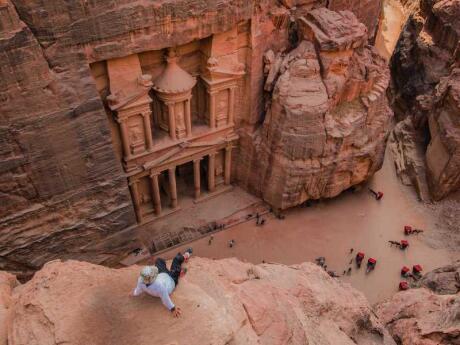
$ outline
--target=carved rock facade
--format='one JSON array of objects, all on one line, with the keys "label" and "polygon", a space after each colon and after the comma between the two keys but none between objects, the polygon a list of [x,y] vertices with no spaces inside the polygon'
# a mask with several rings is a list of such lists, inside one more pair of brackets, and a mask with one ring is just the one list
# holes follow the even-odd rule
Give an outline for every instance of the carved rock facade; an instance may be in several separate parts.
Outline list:
[{"label": "carved rock facade", "polygon": [[[228,0],[216,1],[134,1],[122,6],[118,2],[88,1],[81,3],[58,0],[47,3],[21,0],[2,0],[0,4],[0,56],[3,63],[0,70],[0,190],[2,201],[0,213],[0,268],[30,273],[52,258],[77,258],[99,263],[115,264],[119,255],[137,246],[134,230],[163,215],[178,211],[183,199],[195,200],[226,189],[234,182],[262,195],[262,188],[255,169],[262,169],[265,183],[278,183],[269,177],[268,162],[283,143],[268,119],[286,129],[292,127],[301,130],[286,147],[282,165],[273,165],[273,175],[287,180],[264,190],[263,197],[277,207],[289,207],[306,199],[292,192],[300,176],[325,174],[323,180],[344,182],[321,183],[309,191],[309,197],[329,197],[371,175],[381,164],[388,114],[381,92],[387,82],[385,72],[372,49],[366,46],[366,28],[350,14],[313,10],[329,5],[321,1]],[[291,59],[282,66],[283,76],[274,75],[276,85],[271,113],[259,130],[271,92],[264,92],[264,54],[270,50],[279,52]],[[293,118],[280,111],[294,101],[290,94],[291,82],[308,88],[296,91],[317,101],[327,97],[327,105],[304,111],[308,123],[292,125]],[[357,16],[372,31],[377,22],[380,0],[368,1],[376,22],[369,21],[368,13],[355,9]],[[290,170],[300,159],[311,156],[312,160],[292,174],[279,174],[279,169]],[[328,168],[320,169],[314,157],[323,145],[327,158],[321,162]],[[313,26],[322,22],[324,13],[333,20],[327,27]],[[360,142],[352,140],[352,132],[364,135]],[[299,43],[299,36],[303,42],[294,53],[285,54]],[[352,26],[352,32],[339,23],[342,19]],[[358,171],[353,177],[348,176],[351,169]],[[333,169],[333,164],[348,168]],[[262,140],[262,132],[271,137]]]}]

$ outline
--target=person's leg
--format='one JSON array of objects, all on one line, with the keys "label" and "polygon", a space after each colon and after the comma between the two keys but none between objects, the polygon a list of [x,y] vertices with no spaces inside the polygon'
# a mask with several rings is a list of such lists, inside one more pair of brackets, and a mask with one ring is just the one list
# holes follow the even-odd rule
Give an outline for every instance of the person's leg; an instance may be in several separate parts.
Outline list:
[{"label": "person's leg", "polygon": [[188,248],[183,255],[179,253],[175,256],[172,262],[170,269],[170,275],[173,279],[175,282],[176,286],[177,286],[182,268],[181,267],[181,266],[185,260],[185,257],[189,258],[192,253],[192,248]]},{"label": "person's leg", "polygon": [[170,269],[169,274],[174,281],[177,286],[178,282],[181,270],[181,266],[185,259],[183,255],[180,253],[178,253],[174,258],[171,265]]},{"label": "person's leg", "polygon": [[158,269],[159,273],[170,273],[168,269],[167,268],[165,260],[161,258],[157,258],[155,262],[155,265]]}]

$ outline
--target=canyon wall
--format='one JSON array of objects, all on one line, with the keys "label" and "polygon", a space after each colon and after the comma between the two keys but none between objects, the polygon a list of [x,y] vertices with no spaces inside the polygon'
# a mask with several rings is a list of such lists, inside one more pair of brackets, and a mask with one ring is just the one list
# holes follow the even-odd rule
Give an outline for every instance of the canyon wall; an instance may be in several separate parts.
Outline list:
[{"label": "canyon wall", "polygon": [[[201,41],[211,50],[226,51],[234,46],[231,57],[244,66],[245,74],[238,83],[235,106],[235,128],[240,138],[232,160],[232,174],[235,182],[260,195],[277,207],[290,207],[307,199],[296,189],[306,183],[306,176],[316,176],[307,183],[320,185],[308,191],[308,197],[331,197],[353,184],[363,181],[379,168],[382,160],[389,112],[381,91],[387,81],[386,70],[366,40],[376,27],[380,9],[380,0],[366,1],[369,12],[355,2],[245,0],[143,1],[99,1],[71,2],[60,0],[51,1],[0,0],[0,55],[2,63],[0,70],[0,268],[29,274],[53,258],[77,258],[97,263],[116,264],[120,256],[138,246],[135,230],[143,225],[138,222],[126,172],[119,154],[121,149],[114,137],[114,123],[106,98],[110,91],[108,85],[107,62],[138,54],[142,73],[150,73],[152,53],[171,47],[191,47]],[[305,41],[297,51],[301,56],[286,53],[299,43],[301,20],[316,8],[326,6],[338,10],[346,8],[354,12],[365,27],[348,14],[333,14],[352,20],[354,27],[359,27],[359,37],[344,37],[349,47],[313,49],[314,37],[300,37]],[[307,98],[316,93],[328,99],[327,112],[320,108],[315,115],[310,108],[290,119],[282,110],[290,100],[289,94],[296,83],[321,85],[318,91],[299,90]],[[278,77],[271,114],[265,116],[271,92],[264,91],[264,55],[269,50],[283,53],[290,61],[285,63],[284,77]],[[277,137],[276,128],[268,125],[268,118],[281,125],[282,131],[297,127],[292,122],[303,118],[307,121],[298,128],[303,134],[289,137],[295,144],[286,145],[273,174],[266,170],[281,141],[262,141],[263,133]],[[263,169],[264,181],[274,186],[262,186],[257,178],[259,168]],[[278,170],[290,171],[300,160],[305,160],[293,175]],[[315,158],[324,144],[325,158],[320,162]],[[207,64],[201,54],[198,58],[202,66]],[[309,58],[308,66],[303,66],[305,56]],[[320,117],[327,113],[325,121],[321,125]],[[330,71],[324,76],[324,65]],[[364,136],[356,142],[354,136]],[[341,24],[336,19],[332,26]]]},{"label": "canyon wall", "polygon": [[460,57],[459,53],[460,27],[458,19],[460,15],[460,1],[435,1],[421,0],[420,9],[410,16],[401,35],[390,63],[392,78],[391,97],[396,117],[399,121],[391,137],[392,148],[396,155],[396,168],[404,183],[415,185],[421,199],[426,200],[434,199],[438,200],[460,188],[460,78]]}]

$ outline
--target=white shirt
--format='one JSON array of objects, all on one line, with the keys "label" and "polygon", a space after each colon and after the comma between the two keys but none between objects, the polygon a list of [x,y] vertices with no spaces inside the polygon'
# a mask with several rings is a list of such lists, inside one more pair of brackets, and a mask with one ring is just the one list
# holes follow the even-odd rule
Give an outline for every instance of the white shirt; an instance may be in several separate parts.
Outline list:
[{"label": "white shirt", "polygon": [[156,297],[160,297],[162,302],[168,310],[174,309],[175,305],[171,300],[169,295],[171,294],[175,287],[174,280],[166,273],[159,273],[156,278],[155,281],[148,286],[144,283],[142,278],[139,277],[137,285],[133,293],[134,296],[138,296],[144,292],[152,296]]}]

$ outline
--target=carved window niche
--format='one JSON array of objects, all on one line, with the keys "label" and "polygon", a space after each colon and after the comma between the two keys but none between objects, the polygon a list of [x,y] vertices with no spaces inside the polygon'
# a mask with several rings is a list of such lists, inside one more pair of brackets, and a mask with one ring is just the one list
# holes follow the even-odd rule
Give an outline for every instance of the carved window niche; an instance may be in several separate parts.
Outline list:
[{"label": "carved window niche", "polygon": [[150,75],[142,75],[138,81],[139,86],[135,93],[127,95],[121,94],[111,94],[107,97],[108,105],[115,115],[115,119],[118,123],[120,128],[121,140],[123,148],[123,158],[125,163],[139,155],[146,153],[152,149],[151,109],[150,108],[151,99],[148,94],[152,84]]},{"label": "carved window niche", "polygon": [[196,83],[196,79],[180,67],[177,63],[178,57],[173,49],[169,49],[166,59],[166,67],[160,75],[153,83],[153,88],[156,92],[156,96],[160,104],[157,108],[160,112],[157,116],[160,128],[165,131],[169,132],[171,139],[174,140],[192,136],[191,107],[192,90]]},{"label": "carved window niche", "polygon": [[207,99],[206,122],[212,129],[234,124],[235,94],[238,84],[238,80],[245,74],[244,69],[244,65],[240,64],[233,66],[220,66],[217,59],[211,57],[208,60],[205,72],[201,76],[207,92]]}]

